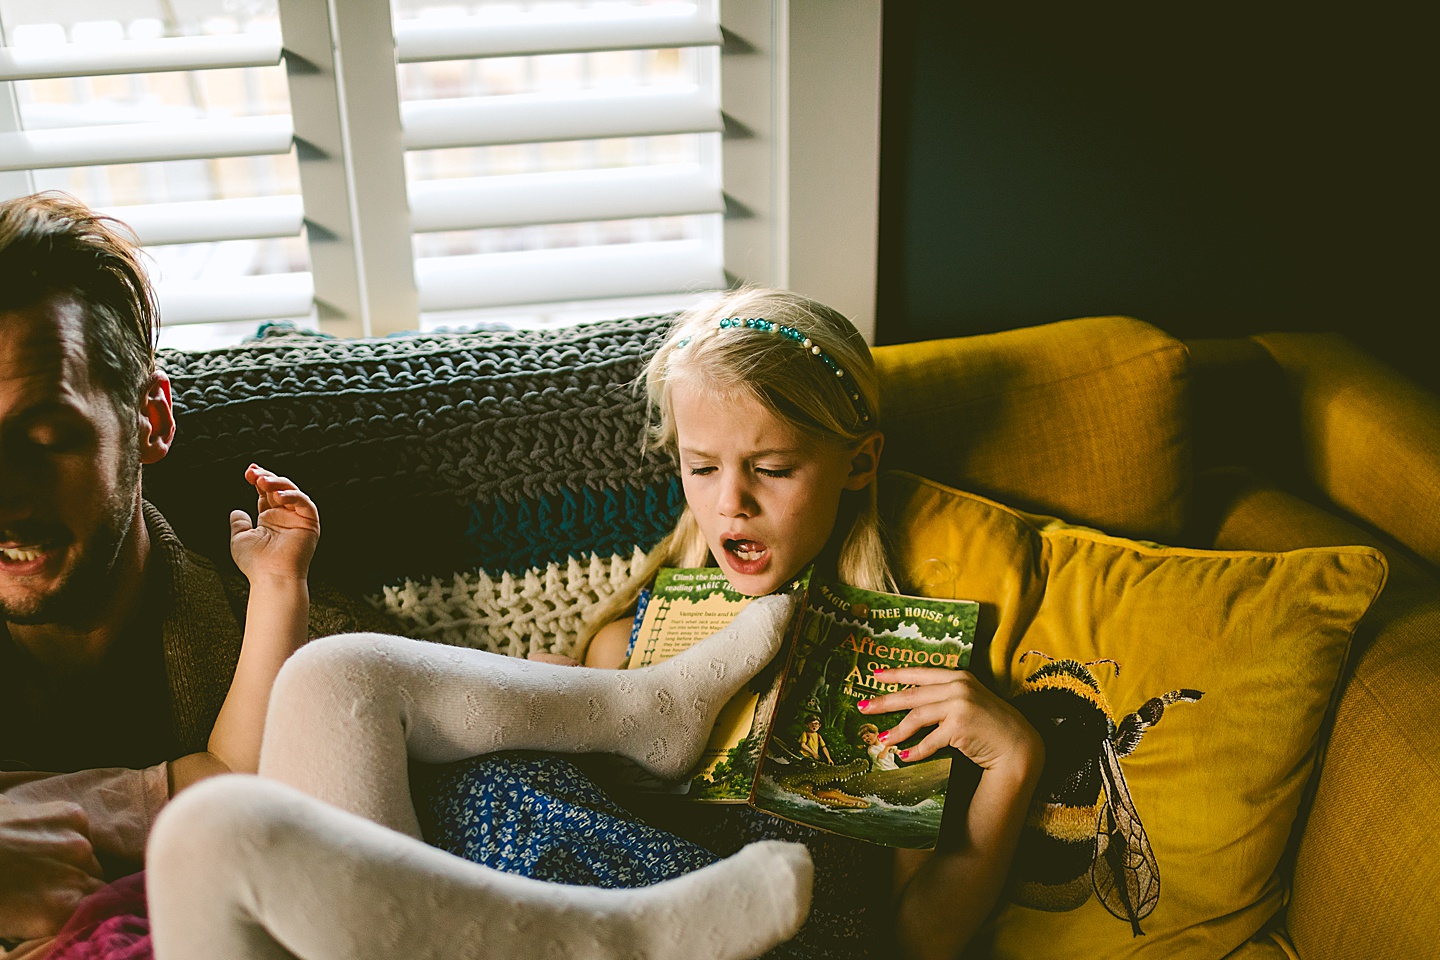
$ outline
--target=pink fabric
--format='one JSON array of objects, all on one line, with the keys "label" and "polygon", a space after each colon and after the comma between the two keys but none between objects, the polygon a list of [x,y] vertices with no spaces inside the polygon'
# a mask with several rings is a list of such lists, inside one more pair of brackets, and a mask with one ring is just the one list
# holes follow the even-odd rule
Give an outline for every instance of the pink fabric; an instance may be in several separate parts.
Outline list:
[{"label": "pink fabric", "polygon": [[81,902],[75,913],[52,942],[44,960],[153,960],[143,872],[120,879],[99,890]]},{"label": "pink fabric", "polygon": [[[0,804],[42,804],[62,800],[79,804],[88,815],[92,845],[98,854],[138,866],[142,862],[146,840],[157,815],[168,800],[168,766],[164,763],[141,770],[114,768],[63,774],[27,772],[0,772]],[[7,953],[0,949],[0,959],[9,960],[55,960],[57,939],[29,940]],[[93,933],[105,940],[124,935],[134,917],[114,916],[107,925],[96,922]],[[128,960],[149,957],[148,925],[143,953],[80,953],[65,955],[87,959]],[[109,886],[87,898],[64,930],[69,931],[91,901],[106,895]],[[143,889],[139,918],[144,918]],[[91,949],[82,944],[75,949]]]}]

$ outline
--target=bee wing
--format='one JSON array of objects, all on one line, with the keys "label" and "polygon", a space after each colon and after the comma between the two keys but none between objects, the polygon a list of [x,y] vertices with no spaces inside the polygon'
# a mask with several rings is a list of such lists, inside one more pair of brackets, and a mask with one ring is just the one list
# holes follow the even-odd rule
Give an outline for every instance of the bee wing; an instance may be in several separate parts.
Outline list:
[{"label": "bee wing", "polygon": [[1101,767],[1107,802],[1099,824],[1096,859],[1091,874],[1095,892],[1108,911],[1118,918],[1129,921],[1136,935],[1142,935],[1138,921],[1152,913],[1159,899],[1159,879],[1158,864],[1125,782],[1118,757],[1108,739],[1103,745]]}]

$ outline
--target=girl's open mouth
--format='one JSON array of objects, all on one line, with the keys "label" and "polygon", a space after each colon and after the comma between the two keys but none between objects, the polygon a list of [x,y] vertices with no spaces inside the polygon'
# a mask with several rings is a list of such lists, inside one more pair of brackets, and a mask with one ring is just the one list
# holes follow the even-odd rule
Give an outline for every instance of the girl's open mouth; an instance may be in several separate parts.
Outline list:
[{"label": "girl's open mouth", "polygon": [[727,539],[723,543],[728,562],[733,570],[743,575],[750,575],[761,572],[768,564],[769,553],[767,547],[760,542],[748,539]]}]

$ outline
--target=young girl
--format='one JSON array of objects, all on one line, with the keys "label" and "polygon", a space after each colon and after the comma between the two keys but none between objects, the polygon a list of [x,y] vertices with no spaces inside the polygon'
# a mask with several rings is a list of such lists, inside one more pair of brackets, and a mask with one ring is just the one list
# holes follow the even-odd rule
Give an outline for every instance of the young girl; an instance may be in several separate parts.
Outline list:
[{"label": "young girl", "polygon": [[[839,313],[789,293],[746,289],[680,318],[647,367],[645,381],[658,419],[656,435],[679,462],[688,507],[630,585],[601,610],[585,659],[590,667],[623,666],[635,598],[658,566],[717,563],[739,591],[759,597],[725,630],[665,664],[618,674],[365,635],[318,641],[292,658],[275,685],[260,772],[396,831],[386,831],[272,784],[229,778],[189,791],[158,825],[151,849],[151,894],[157,956],[191,956],[203,948],[234,956],[298,956],[308,960],[373,953],[450,956],[481,940],[475,955],[525,957],[560,946],[574,956],[753,956],[792,935],[809,908],[810,858],[797,844],[756,843],[718,864],[710,854],[626,820],[625,812],[566,780],[560,818],[547,819],[548,801],[516,780],[513,757],[465,765],[441,787],[477,803],[439,804],[462,837],[502,835],[459,851],[510,870],[561,880],[574,861],[602,860],[591,882],[606,883],[608,841],[619,835],[658,855],[661,882],[634,890],[599,890],[539,882],[456,860],[423,845],[406,775],[409,761],[445,762],[511,748],[622,753],[661,776],[679,777],[695,761],[719,706],[774,654],[793,602],[773,593],[812,561],[826,574],[871,589],[893,589],[875,508],[875,477],[881,448],[876,377],[862,338]],[[912,667],[879,675],[907,689],[870,700],[869,712],[910,711],[882,740],[897,742],[926,727],[934,728],[904,759],[920,761],[946,744],[959,748],[985,771],[963,821],[934,852],[899,851],[894,858],[894,935],[904,956],[956,956],[997,899],[1040,766],[1040,740],[1017,713],[964,672]],[[530,839],[517,832],[516,809],[551,828],[582,822],[582,842],[557,853],[542,840],[538,859],[508,856]],[[776,835],[801,836],[781,820],[740,812],[739,840],[753,840],[759,820],[774,822]],[[240,864],[241,884],[208,873],[213,863]],[[618,860],[647,861],[626,847]],[[944,923],[936,923],[935,903],[946,903]],[[320,861],[339,875],[313,874]],[[830,861],[816,838],[823,873]]]},{"label": "young girl", "polygon": [[[633,605],[642,583],[660,566],[717,563],[737,590],[754,595],[774,592],[813,560],[819,574],[868,589],[894,591],[876,508],[876,474],[884,437],[879,431],[878,383],[869,349],[848,319],[822,304],[785,292],[749,288],[681,318],[645,369],[645,385],[658,420],[654,435],[677,459],[688,504],[671,536],[651,553],[646,569],[601,614],[613,614]],[[895,931],[903,956],[957,956],[998,898],[1043,759],[1043,748],[1035,731],[1010,707],[964,671],[908,667],[876,674],[879,681],[909,687],[865,702],[865,713],[910,710],[899,725],[876,736],[879,743],[896,743],[929,726],[932,732],[900,758],[919,762],[947,744],[960,750],[984,770],[961,830],[949,830],[936,851],[894,851]],[[586,664],[608,666],[622,664],[630,620],[623,616],[596,632]],[[944,924],[934,922],[934,903],[947,904]],[[817,879],[817,911],[828,884]]]}]

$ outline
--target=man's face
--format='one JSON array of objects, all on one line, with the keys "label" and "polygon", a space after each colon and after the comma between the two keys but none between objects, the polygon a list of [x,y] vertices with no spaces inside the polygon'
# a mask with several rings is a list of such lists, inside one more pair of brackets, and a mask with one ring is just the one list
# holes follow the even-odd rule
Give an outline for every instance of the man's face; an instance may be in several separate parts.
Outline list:
[{"label": "man's face", "polygon": [[91,380],[83,332],[83,307],[67,295],[53,295],[28,308],[0,312],[0,614],[12,623],[85,625],[115,588],[113,572],[123,543],[139,514],[139,416],[123,420],[101,388]]}]

